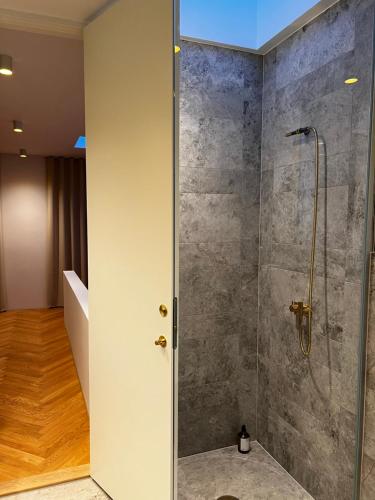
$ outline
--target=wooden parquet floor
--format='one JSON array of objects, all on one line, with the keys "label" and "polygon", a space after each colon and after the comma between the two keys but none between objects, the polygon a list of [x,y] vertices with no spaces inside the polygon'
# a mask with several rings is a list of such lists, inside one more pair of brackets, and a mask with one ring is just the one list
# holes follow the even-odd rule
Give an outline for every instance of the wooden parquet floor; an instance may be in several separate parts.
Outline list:
[{"label": "wooden parquet floor", "polygon": [[89,422],[85,404],[77,375],[68,337],[64,325],[62,309],[48,309],[5,312],[0,314],[0,483],[43,474],[89,464]]}]

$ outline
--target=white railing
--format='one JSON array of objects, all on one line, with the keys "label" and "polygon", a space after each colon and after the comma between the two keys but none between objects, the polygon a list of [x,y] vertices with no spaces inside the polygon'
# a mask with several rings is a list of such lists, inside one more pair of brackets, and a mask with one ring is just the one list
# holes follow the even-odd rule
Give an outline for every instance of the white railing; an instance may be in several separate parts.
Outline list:
[{"label": "white railing", "polygon": [[89,345],[88,322],[88,290],[74,271],[64,271],[64,316],[65,324],[70,340],[72,350],[86,405],[89,412]]}]

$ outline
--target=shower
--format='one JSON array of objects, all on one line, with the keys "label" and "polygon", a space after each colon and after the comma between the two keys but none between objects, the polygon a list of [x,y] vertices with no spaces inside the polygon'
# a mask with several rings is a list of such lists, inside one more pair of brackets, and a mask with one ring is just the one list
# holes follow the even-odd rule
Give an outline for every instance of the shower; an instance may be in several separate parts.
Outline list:
[{"label": "shower", "polygon": [[[285,39],[266,46],[264,55],[211,44],[205,39],[175,40],[181,48],[176,65],[178,72],[178,162],[176,173],[176,214],[178,298],[178,422],[178,500],[276,498],[330,500],[374,500],[375,471],[375,456],[370,435],[375,404],[362,404],[375,396],[371,387],[365,390],[365,347],[370,346],[367,326],[375,325],[375,262],[370,262],[372,230],[374,160],[373,155],[373,73],[375,0],[338,1]],[[268,452],[307,492],[294,491],[294,485],[284,485],[263,453]],[[249,455],[240,453],[243,424],[252,440]],[[207,28],[213,26],[216,12],[208,8]],[[258,7],[268,23],[266,2],[259,2]],[[281,12],[288,11],[285,3],[272,0]],[[358,489],[362,481],[365,493],[361,498]],[[367,422],[367,434],[363,432],[363,421]]]},{"label": "shower", "polygon": [[[312,336],[313,294],[315,259],[317,222],[318,200],[319,176],[319,137],[316,128],[312,127],[303,127],[287,133],[285,137],[289,137],[303,134],[307,137],[311,132],[314,134],[315,144],[315,186],[314,193],[313,216],[310,261],[308,291],[308,303],[306,304],[302,301],[293,301],[288,309],[296,315],[297,325],[299,336],[300,348],[304,356],[307,357],[310,355],[312,342]],[[304,317],[307,317],[307,339],[306,344],[304,338]]]}]

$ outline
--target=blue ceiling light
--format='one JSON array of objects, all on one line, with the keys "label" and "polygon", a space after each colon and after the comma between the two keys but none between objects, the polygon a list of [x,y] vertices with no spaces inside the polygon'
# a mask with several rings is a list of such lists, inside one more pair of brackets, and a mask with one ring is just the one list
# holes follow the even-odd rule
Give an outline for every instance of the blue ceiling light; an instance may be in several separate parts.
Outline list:
[{"label": "blue ceiling light", "polygon": [[76,142],[74,147],[78,149],[86,149],[86,137],[84,136],[79,136],[79,137]]}]

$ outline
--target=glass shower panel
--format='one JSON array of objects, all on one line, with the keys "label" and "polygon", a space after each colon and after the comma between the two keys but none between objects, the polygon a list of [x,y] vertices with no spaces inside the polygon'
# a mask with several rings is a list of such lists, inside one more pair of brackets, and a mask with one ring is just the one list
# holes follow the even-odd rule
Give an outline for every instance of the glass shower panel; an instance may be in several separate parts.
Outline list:
[{"label": "glass shower panel", "polygon": [[[360,317],[367,304],[365,286],[369,156],[372,121],[374,0],[340,1],[265,54],[255,54],[189,41],[181,41],[180,64],[180,205],[179,274],[180,291],[179,358],[179,499],[216,498],[228,494],[240,499],[267,498],[275,490],[280,498],[313,498],[321,500],[352,500],[356,482],[359,409],[358,385],[363,353],[358,350],[365,331]],[[309,283],[316,177],[316,147],[313,133],[287,134],[305,128],[318,131],[320,168],[317,184],[316,244],[311,323],[311,352],[301,352],[299,335],[300,325],[305,343],[309,316]],[[237,435],[244,424],[253,439],[250,455],[240,455],[236,449]],[[291,311],[292,300],[302,309]],[[300,484],[292,482],[286,471]]]}]

